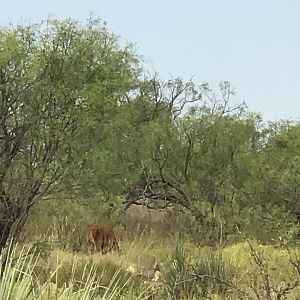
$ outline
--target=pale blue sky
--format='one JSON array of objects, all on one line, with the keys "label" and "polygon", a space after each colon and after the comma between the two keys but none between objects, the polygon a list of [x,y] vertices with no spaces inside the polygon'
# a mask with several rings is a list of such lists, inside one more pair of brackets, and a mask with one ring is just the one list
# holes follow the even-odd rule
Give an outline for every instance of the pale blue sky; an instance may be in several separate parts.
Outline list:
[{"label": "pale blue sky", "polygon": [[144,56],[164,79],[179,76],[188,79],[195,75],[195,79],[200,83],[207,81],[214,87],[222,80],[230,81],[238,93],[238,99],[245,100],[251,110],[261,112],[266,120],[277,120],[284,117],[300,120],[300,0],[151,0],[53,0],[1,0],[0,19],[2,25],[23,20],[39,21],[47,18],[50,14],[58,18],[72,17],[81,20],[86,19],[91,11],[108,23],[108,29],[121,36],[122,41],[136,42],[138,53]]}]

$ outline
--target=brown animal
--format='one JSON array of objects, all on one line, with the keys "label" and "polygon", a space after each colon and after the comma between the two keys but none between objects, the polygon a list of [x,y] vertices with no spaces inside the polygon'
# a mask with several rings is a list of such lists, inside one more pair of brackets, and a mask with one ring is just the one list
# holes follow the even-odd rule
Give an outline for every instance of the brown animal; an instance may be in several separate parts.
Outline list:
[{"label": "brown animal", "polygon": [[104,254],[110,251],[112,251],[117,250],[119,253],[119,247],[117,239],[114,231],[111,225],[103,224],[93,224],[88,226],[87,238],[88,240],[88,250],[89,254],[93,254],[97,252],[102,252],[102,254]]}]

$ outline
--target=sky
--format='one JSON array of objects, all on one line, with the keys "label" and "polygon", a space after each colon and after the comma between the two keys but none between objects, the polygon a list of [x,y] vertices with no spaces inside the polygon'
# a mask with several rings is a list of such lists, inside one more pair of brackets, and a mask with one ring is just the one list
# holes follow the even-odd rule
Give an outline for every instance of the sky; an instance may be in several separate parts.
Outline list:
[{"label": "sky", "polygon": [[50,16],[58,18],[72,18],[80,20],[86,20],[91,13],[107,22],[107,26],[110,31],[120,36],[121,43],[131,42],[136,44],[137,54],[142,55],[148,69],[155,71],[164,79],[174,78],[180,76],[186,80],[193,78],[199,84],[207,82],[216,90],[220,81],[228,80],[237,92],[236,102],[245,101],[251,111],[260,112],[266,121],[285,119],[300,120],[300,0],[150,0],[8,0],[0,0],[0,25],[12,23],[42,21]]}]

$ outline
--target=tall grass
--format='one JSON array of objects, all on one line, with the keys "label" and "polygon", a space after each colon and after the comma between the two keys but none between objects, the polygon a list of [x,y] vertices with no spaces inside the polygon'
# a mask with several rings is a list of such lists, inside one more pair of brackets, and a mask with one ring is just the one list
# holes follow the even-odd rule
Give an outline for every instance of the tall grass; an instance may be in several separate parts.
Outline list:
[{"label": "tall grass", "polygon": [[[114,253],[104,255],[98,254],[91,256],[81,253],[68,252],[57,249],[50,252],[47,257],[41,256],[31,247],[15,248],[7,263],[0,282],[0,300],[64,300],[68,299],[83,300],[93,299],[98,300],[142,300],[149,299],[153,300],[230,299],[234,300],[239,299],[295,300],[300,299],[300,255],[296,247],[288,250],[271,246],[262,246],[253,242],[246,242],[217,249],[212,247],[196,247],[191,243],[187,241],[180,243],[161,243],[157,240],[146,239],[142,237],[132,242],[127,241],[122,244],[123,253],[119,256]],[[154,265],[159,265],[161,270],[154,270]]]},{"label": "tall grass", "polygon": [[[70,299],[79,300],[83,300],[96,299],[94,300],[145,299],[148,297],[147,289],[138,278],[134,275],[123,270],[118,266],[103,261],[99,262],[95,262],[89,259],[82,260],[75,256],[70,260],[57,257],[55,269],[50,270],[49,266],[43,270],[42,261],[36,251],[30,248],[23,248],[19,251],[15,248],[6,263],[2,278],[0,280],[0,300],[23,300],[27,299],[34,300],[66,300]],[[40,276],[43,271],[43,276]]]},{"label": "tall grass", "polygon": [[29,296],[35,294],[35,287],[36,279],[33,270],[39,256],[30,255],[31,249],[22,248],[15,258],[16,250],[15,248],[12,252],[12,255],[6,262],[0,281],[0,291],[1,299],[9,299],[16,300],[33,299]]}]

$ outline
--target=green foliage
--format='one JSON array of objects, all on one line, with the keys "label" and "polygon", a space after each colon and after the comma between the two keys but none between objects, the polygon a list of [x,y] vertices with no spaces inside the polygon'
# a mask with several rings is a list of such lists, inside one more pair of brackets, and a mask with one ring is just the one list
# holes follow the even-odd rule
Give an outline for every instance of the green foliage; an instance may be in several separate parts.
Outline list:
[{"label": "green foliage", "polygon": [[[227,295],[234,291],[249,293],[249,289],[255,287],[263,299],[267,284],[266,278],[276,277],[274,288],[280,291],[280,276],[259,260],[266,255],[250,249],[254,263],[244,262],[248,282],[252,281],[252,286],[239,282],[232,258],[224,247],[248,238],[277,247],[295,245],[299,234],[300,202],[300,161],[299,157],[300,135],[300,122],[283,121],[265,124],[259,115],[249,112],[245,104],[234,105],[235,93],[228,82],[221,82],[218,91],[212,91],[207,83],[199,85],[192,81],[185,82],[179,78],[163,81],[156,76],[142,76],[139,60],[131,45],[121,48],[115,35],[109,32],[98,19],[90,19],[85,24],[69,19],[64,21],[52,20],[35,25],[0,28],[0,245],[0,253],[10,240],[15,242],[28,215],[28,221],[21,236],[21,242],[34,244],[43,260],[56,248],[79,253],[86,251],[86,226],[92,223],[110,223],[121,233],[128,258],[138,257],[137,266],[143,261],[148,272],[166,251],[156,249],[154,244],[163,242],[167,250],[176,242],[188,240],[194,245],[209,246],[215,249],[191,258],[184,248],[177,245],[165,263],[162,271],[165,288],[155,290],[157,298],[161,295],[175,299],[210,297],[214,294]],[[69,262],[54,270],[45,263],[33,266],[51,296],[56,293],[56,299],[99,297],[138,297],[140,279],[132,278],[115,263],[103,261],[96,266],[91,262]],[[13,291],[22,280],[13,272],[7,291]],[[95,276],[102,277],[107,293],[99,285]],[[22,293],[27,292],[29,281],[23,281]],[[139,209],[128,211],[136,205],[143,207],[143,214]],[[130,243],[129,238],[138,236],[141,240]],[[146,238],[157,238],[145,247]],[[116,281],[118,288],[125,286],[120,293],[114,289]],[[23,274],[32,273],[32,269],[25,269]],[[127,225],[128,232],[122,229],[123,225]],[[259,276],[254,276],[254,271],[260,271]],[[133,281],[131,290],[128,286],[129,281]],[[46,201],[37,204],[42,198]]]},{"label": "green foliage", "polygon": [[194,267],[194,272],[203,290],[212,292],[217,294],[222,295],[226,294],[230,289],[230,283],[234,282],[237,275],[236,268],[232,261],[232,257],[224,256],[222,251],[218,251],[214,252],[203,253],[203,254]]},{"label": "green foliage", "polygon": [[164,264],[164,268],[162,272],[164,281],[168,294],[174,299],[180,299],[184,297],[188,299],[188,297],[199,296],[203,296],[203,292],[195,285],[194,279],[191,274],[191,267],[183,248],[180,246],[176,246],[168,259]]},{"label": "green foliage", "polygon": [[[119,104],[119,99],[125,96],[136,83],[139,72],[138,62],[130,46],[124,49],[119,47],[116,36],[108,32],[99,20],[90,18],[85,24],[68,19],[63,21],[52,19],[40,24],[11,26],[6,28],[0,28],[0,181],[0,252],[10,243],[15,243],[26,220],[30,209],[43,197],[61,190],[70,196],[77,193],[78,186],[84,183],[85,173],[96,173],[89,168],[82,169],[86,156],[99,161],[99,155],[93,155],[100,142],[111,133],[109,123]],[[65,248],[71,239],[65,235],[70,229],[63,215],[57,220],[61,242]],[[66,193],[71,187],[74,193]],[[98,185],[94,182],[90,189]]]},{"label": "green foliage", "polygon": [[233,282],[237,275],[236,268],[229,256],[223,256],[221,249],[220,251],[215,251],[204,249],[198,249],[197,258],[193,263],[188,257],[184,250],[181,246],[176,246],[164,266],[162,273],[164,282],[169,295],[171,295],[172,299],[200,299],[205,298],[211,294],[225,295],[230,289],[230,283]]},{"label": "green foliage", "polygon": [[57,248],[79,252],[80,251],[87,252],[86,239],[87,228],[89,224],[98,223],[105,223],[112,224],[115,228],[122,230],[123,228],[124,215],[120,203],[122,199],[115,197],[105,197],[105,195],[99,194],[97,196],[84,199],[83,198],[73,199],[55,199],[44,201],[38,204],[32,209],[27,222],[22,233],[21,238],[22,242],[29,241],[34,244],[43,255],[46,255],[49,250]]}]

